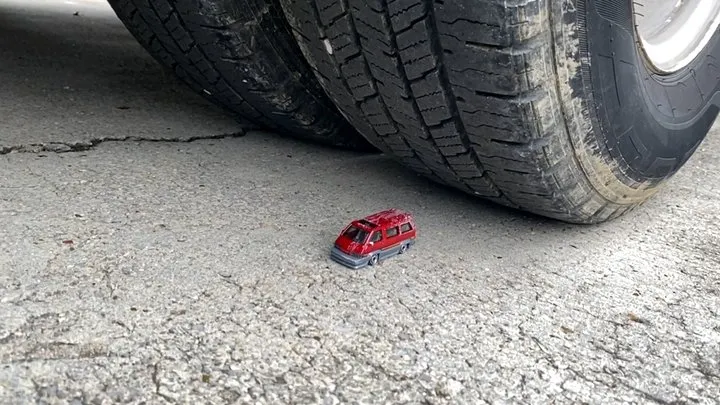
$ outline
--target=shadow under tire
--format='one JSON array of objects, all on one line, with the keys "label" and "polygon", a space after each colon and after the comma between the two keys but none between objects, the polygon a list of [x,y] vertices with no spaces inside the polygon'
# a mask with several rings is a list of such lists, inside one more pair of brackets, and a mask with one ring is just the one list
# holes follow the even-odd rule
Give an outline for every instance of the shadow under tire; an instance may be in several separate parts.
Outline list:
[{"label": "shadow under tire", "polygon": [[275,0],[108,0],[122,22],[149,53],[197,92],[243,121],[299,138],[333,146],[366,151],[375,150],[340,114],[319,85],[305,61]]},{"label": "shadow under tire", "polygon": [[303,52],[323,86],[346,116],[374,145],[419,172],[439,182],[501,204],[572,223],[599,223],[619,216],[647,200],[689,159],[714,123],[720,103],[720,34],[717,29],[691,63],[671,73],[657,73],[646,60],[634,27],[633,0],[453,0],[279,0]]}]

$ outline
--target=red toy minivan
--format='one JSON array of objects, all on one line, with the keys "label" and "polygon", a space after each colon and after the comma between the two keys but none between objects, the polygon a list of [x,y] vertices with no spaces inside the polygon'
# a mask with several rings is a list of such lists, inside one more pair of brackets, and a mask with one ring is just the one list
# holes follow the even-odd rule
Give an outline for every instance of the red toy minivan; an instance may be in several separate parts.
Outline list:
[{"label": "red toy minivan", "polygon": [[371,215],[359,220],[354,220],[344,229],[336,240],[331,252],[331,258],[337,262],[351,268],[356,269],[369,265],[375,265],[381,260],[391,256],[404,253],[409,247],[415,243],[416,235],[416,228],[412,214],[395,209],[389,209]]}]

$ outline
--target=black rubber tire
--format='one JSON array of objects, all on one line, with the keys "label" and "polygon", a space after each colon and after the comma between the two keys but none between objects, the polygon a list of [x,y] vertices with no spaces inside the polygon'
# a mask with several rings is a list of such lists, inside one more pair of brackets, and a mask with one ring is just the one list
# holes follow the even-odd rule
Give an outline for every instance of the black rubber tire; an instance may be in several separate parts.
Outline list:
[{"label": "black rubber tire", "polygon": [[573,223],[599,223],[618,216],[645,201],[684,164],[708,132],[718,112],[720,42],[717,33],[703,53],[688,68],[669,76],[656,76],[647,69],[635,44],[631,0],[391,0],[281,0],[282,6],[304,54],[328,93],[349,119],[372,143],[421,173],[461,190],[513,207]]},{"label": "black rubber tire", "polygon": [[328,145],[364,150],[375,150],[339,113],[317,82],[300,52],[276,0],[108,0],[118,17],[147,51],[199,93],[243,120],[286,134]]}]

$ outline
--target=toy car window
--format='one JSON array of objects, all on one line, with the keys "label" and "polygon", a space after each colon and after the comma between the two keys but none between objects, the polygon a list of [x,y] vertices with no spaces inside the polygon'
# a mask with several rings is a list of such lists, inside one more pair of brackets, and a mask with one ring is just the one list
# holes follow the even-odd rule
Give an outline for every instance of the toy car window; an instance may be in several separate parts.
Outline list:
[{"label": "toy car window", "polygon": [[379,231],[377,231],[372,234],[371,239],[372,242],[377,242],[381,240],[382,238],[381,232]]},{"label": "toy car window", "polygon": [[368,234],[367,232],[354,226],[350,226],[344,233],[344,236],[347,237],[355,242],[362,243],[367,238]]},{"label": "toy car window", "polygon": [[410,224],[409,223],[405,223],[401,225],[401,232],[404,233],[405,233],[411,230],[412,228]]},{"label": "toy car window", "polygon": [[388,237],[393,237],[398,235],[399,233],[398,227],[392,227],[394,228],[387,229],[387,231],[386,232]]}]

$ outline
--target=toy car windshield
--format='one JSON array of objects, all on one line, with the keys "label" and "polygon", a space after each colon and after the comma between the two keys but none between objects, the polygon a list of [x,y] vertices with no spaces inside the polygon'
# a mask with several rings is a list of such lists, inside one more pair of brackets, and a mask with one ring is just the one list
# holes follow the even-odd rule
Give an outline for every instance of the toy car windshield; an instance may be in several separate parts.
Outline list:
[{"label": "toy car windshield", "polygon": [[343,235],[348,238],[355,242],[360,243],[364,242],[367,238],[368,232],[354,226],[350,226],[344,233]]}]

